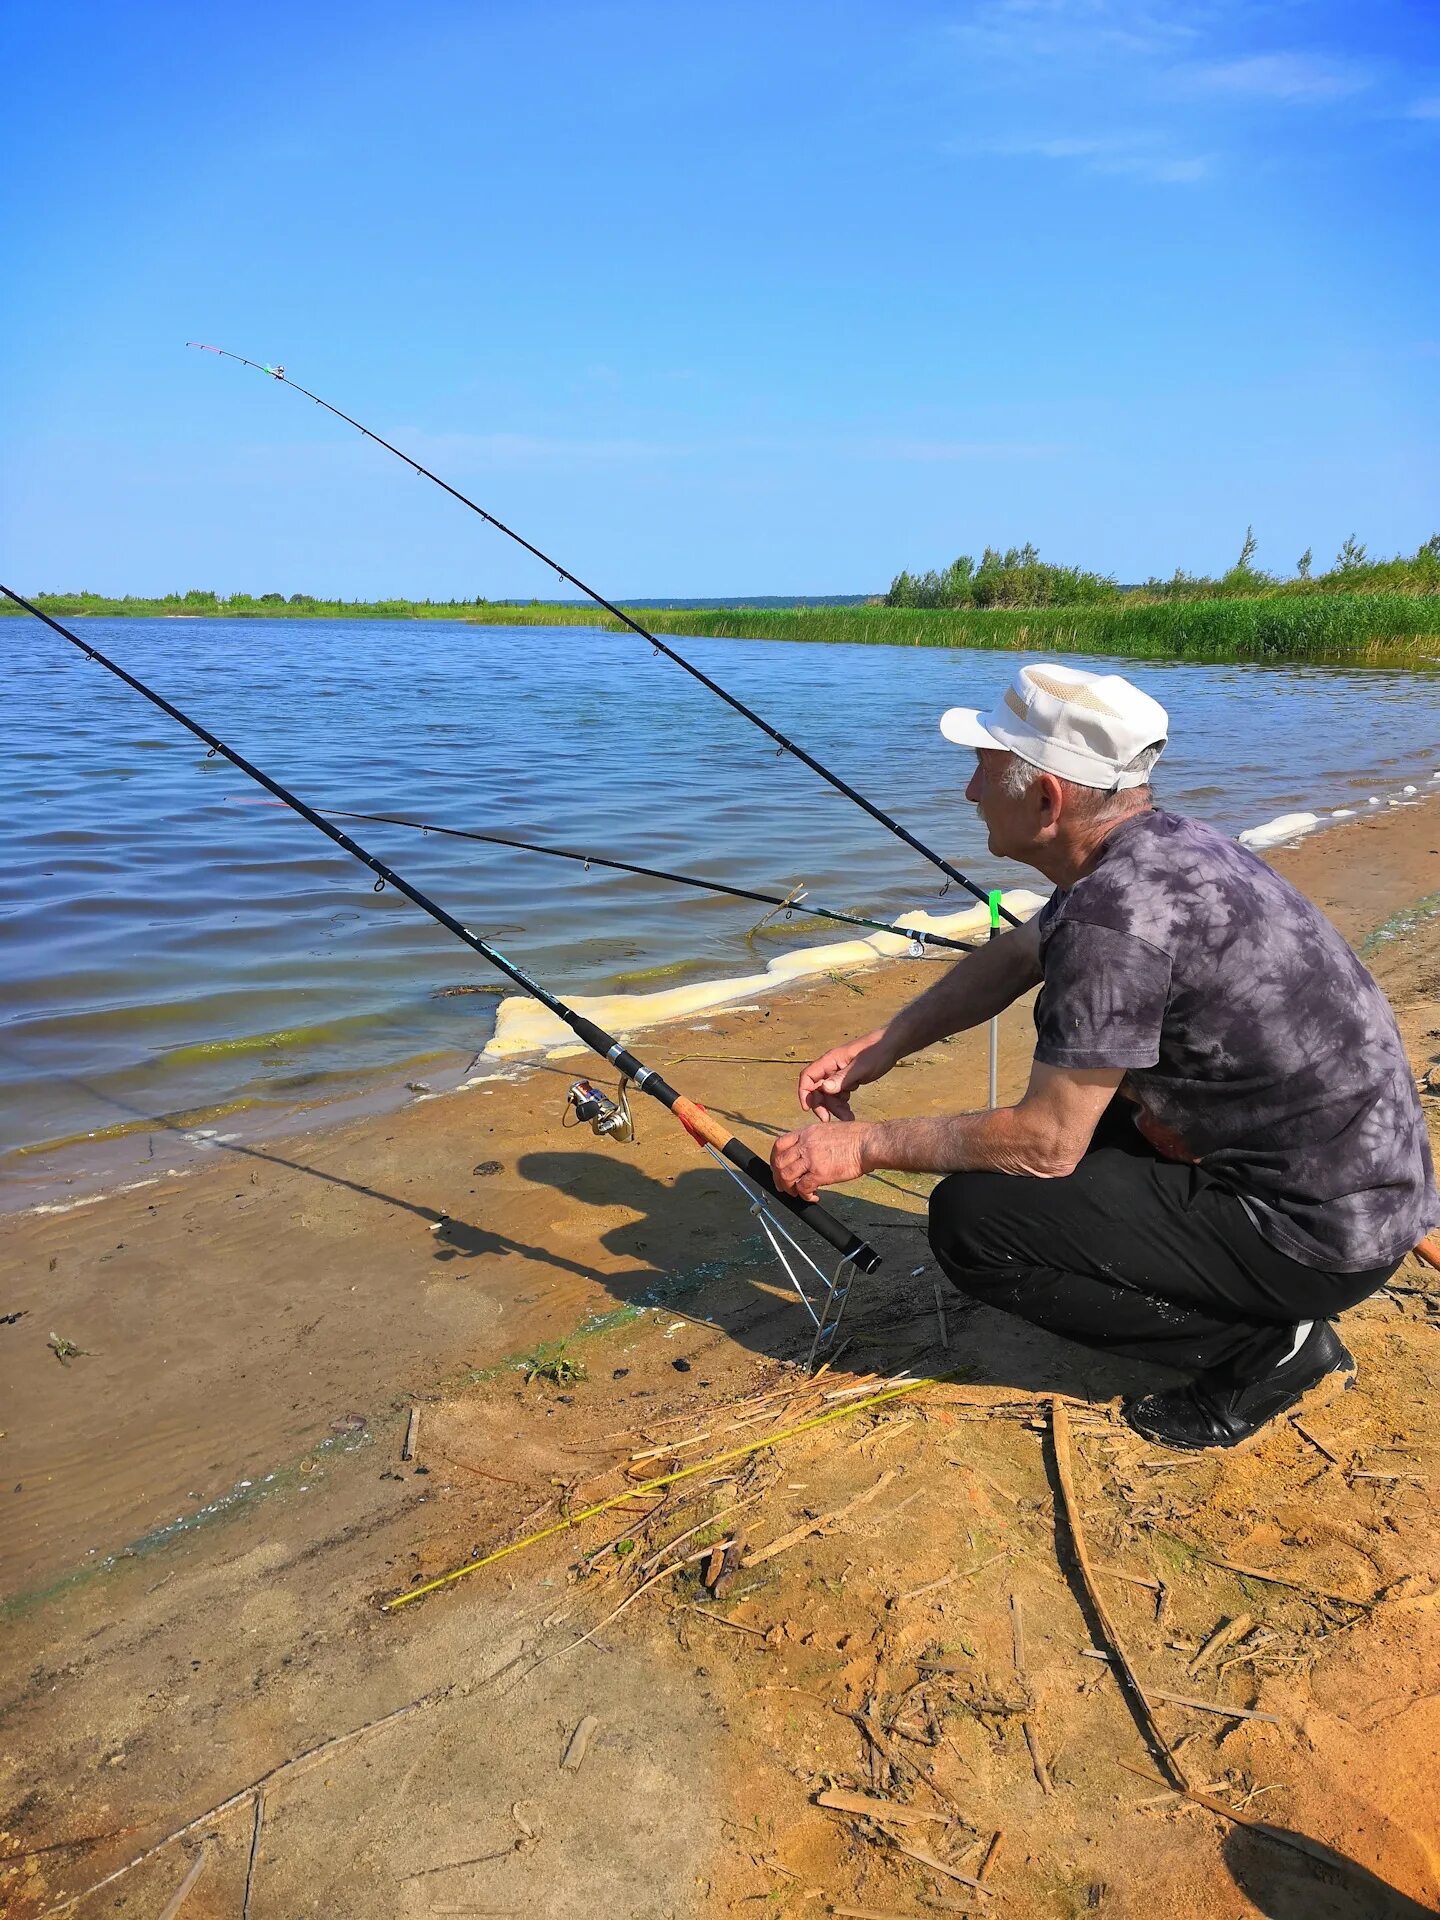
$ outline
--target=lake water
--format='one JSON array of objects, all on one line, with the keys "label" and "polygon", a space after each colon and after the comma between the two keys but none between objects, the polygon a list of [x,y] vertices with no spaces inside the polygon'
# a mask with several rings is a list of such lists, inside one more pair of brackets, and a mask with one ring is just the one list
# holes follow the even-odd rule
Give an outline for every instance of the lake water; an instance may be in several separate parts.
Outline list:
[{"label": "lake water", "polygon": [[[493,996],[436,997],[447,987],[488,981],[483,963],[292,815],[260,805],[242,776],[37,622],[6,619],[0,730],[7,849],[0,875],[0,1171],[27,1179],[35,1144],[135,1127],[168,1115],[296,1107],[474,1054],[493,1025]],[[76,628],[307,800],[531,837],[778,891],[803,878],[817,902],[884,916],[935,903],[941,876],[637,638],[587,629],[490,628],[453,622],[90,620]],[[1393,672],[1119,664],[1171,710],[1174,738],[1159,780],[1165,802],[1233,832],[1289,809],[1336,807],[1426,782],[1440,759],[1440,679]],[[963,789],[974,761],[940,739],[935,719],[947,704],[990,704],[1018,663],[1001,653],[688,639],[680,650],[988,887],[1034,878],[991,859]],[[758,909],[629,877],[383,826],[352,827],[353,834],[561,993],[744,971],[783,947],[842,936],[783,923],[746,945]]]}]

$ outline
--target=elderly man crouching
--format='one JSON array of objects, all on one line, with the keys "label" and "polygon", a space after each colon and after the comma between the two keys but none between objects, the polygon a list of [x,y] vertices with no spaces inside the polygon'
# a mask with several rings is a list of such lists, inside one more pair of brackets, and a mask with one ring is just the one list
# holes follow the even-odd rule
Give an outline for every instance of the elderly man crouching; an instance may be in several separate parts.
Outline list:
[{"label": "elderly man crouching", "polygon": [[[1166,711],[1123,678],[1046,665],[1023,667],[994,714],[954,708],[941,718],[942,733],[978,756],[966,793],[987,825],[991,852],[1036,867],[1057,889],[1038,917],[964,959],[881,1029],[824,1054],[800,1076],[800,1105],[823,1121],[782,1137],[771,1156],[778,1184],[803,1196],[880,1168],[948,1174],[931,1195],[929,1239],[942,1269],[962,1292],[1086,1345],[1191,1371],[1190,1383],[1128,1402],[1126,1419],[1149,1439],[1180,1448],[1232,1447],[1329,1375],[1355,1366],[1329,1321],[1380,1287],[1440,1214],[1425,1125],[1394,1017],[1379,987],[1322,913],[1259,858],[1206,826],[1155,807],[1148,778],[1168,736]],[[849,1096],[925,1046],[983,1023],[1037,984],[1036,1043],[1029,1089],[1014,1108],[870,1123],[855,1122]]]}]

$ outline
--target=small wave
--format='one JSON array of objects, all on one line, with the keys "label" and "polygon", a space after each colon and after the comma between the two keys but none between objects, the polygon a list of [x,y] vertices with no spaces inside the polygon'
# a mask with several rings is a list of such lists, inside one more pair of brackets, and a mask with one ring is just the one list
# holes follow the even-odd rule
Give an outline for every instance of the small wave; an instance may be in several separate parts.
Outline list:
[{"label": "small wave", "polygon": [[6,1157],[16,1159],[64,1152],[72,1148],[95,1145],[150,1133],[193,1134],[223,1119],[273,1104],[252,1095],[193,1109],[137,1117],[93,1129],[14,1147]]}]

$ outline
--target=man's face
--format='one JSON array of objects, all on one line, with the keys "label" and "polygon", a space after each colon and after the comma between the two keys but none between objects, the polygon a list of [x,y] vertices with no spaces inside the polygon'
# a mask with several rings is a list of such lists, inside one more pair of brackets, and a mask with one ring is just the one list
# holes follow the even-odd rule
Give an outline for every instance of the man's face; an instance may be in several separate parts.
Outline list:
[{"label": "man's face", "polygon": [[991,855],[1025,860],[1034,842],[1038,821],[1035,784],[1025,795],[1017,797],[1007,792],[1001,783],[1001,775],[1014,757],[1002,749],[981,748],[976,750],[977,766],[966,789],[966,798],[975,804],[978,814],[988,829],[988,847]]}]

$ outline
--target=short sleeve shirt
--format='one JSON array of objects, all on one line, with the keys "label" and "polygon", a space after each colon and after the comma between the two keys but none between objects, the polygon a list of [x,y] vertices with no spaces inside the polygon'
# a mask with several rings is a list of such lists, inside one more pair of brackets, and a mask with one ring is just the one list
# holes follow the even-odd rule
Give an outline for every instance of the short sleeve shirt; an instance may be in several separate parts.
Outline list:
[{"label": "short sleeve shirt", "polygon": [[1040,916],[1043,983],[1036,1010],[1036,1060],[1057,1067],[1122,1068],[1139,1129],[1163,1157],[1198,1164],[1238,1195],[1264,1239],[1301,1264],[1332,1272],[1362,1272],[1398,1261],[1440,1217],[1428,1139],[1416,1087],[1391,1008],[1375,981],[1323,913],[1261,859],[1204,824],[1157,809],[1131,817],[1109,834],[1090,873],[1052,896]]}]

